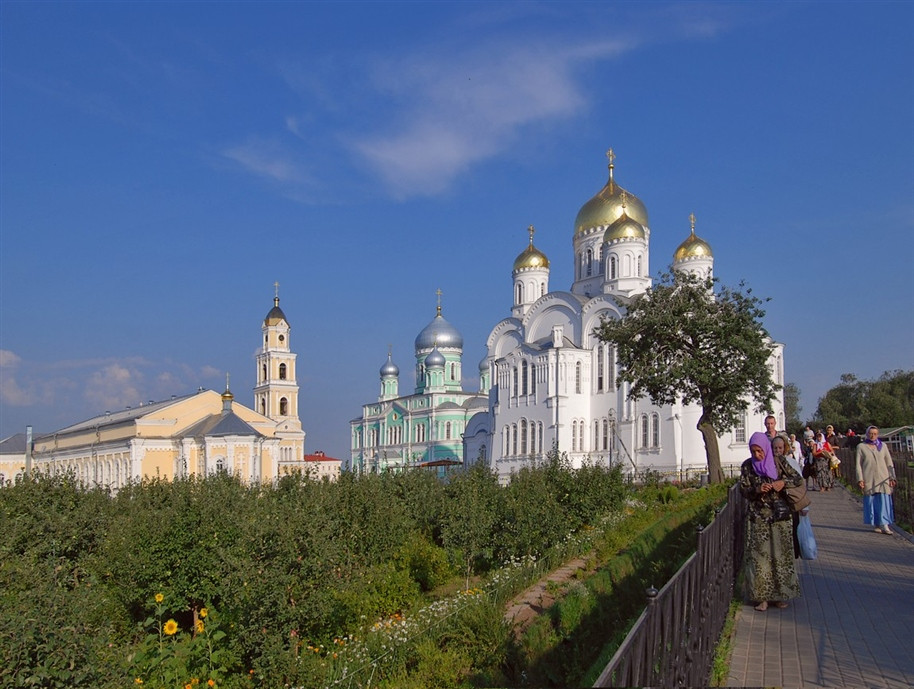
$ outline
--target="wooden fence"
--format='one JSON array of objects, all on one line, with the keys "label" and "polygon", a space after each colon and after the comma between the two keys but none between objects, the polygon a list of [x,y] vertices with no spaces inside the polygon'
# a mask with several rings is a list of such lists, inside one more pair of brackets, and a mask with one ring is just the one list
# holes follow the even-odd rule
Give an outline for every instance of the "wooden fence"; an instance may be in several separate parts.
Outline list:
[{"label": "wooden fence", "polygon": [[596,682],[595,687],[670,686],[707,686],[716,646],[725,622],[734,592],[734,583],[742,562],[746,506],[736,483],[729,492],[727,504],[719,511],[711,524],[698,530],[696,551],[661,590],[647,589],[647,607]]}]

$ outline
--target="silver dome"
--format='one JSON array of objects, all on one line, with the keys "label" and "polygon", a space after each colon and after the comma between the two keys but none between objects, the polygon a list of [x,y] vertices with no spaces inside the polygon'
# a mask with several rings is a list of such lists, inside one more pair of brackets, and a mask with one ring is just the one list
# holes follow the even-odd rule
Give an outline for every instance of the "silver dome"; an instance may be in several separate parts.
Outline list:
[{"label": "silver dome", "polygon": [[435,347],[452,348],[462,349],[463,345],[463,340],[459,331],[439,314],[439,315],[420,332],[415,341],[415,349],[419,351]]},{"label": "silver dome", "polygon": [[446,361],[444,357],[436,347],[429,354],[425,359],[424,364],[427,369],[433,367],[444,368]]},{"label": "silver dome", "polygon": [[380,369],[380,375],[382,378],[389,377],[395,377],[399,375],[399,369],[397,365],[392,362],[392,356],[389,352],[387,360]]}]

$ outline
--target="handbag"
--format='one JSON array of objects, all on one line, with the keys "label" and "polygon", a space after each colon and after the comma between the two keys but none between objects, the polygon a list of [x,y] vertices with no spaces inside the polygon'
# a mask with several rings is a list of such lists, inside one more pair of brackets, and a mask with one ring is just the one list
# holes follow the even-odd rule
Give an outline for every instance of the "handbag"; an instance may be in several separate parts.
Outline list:
[{"label": "handbag", "polygon": [[815,477],[816,473],[815,463],[814,460],[807,460],[804,464],[802,468],[802,474],[803,478],[811,478]]},{"label": "handbag", "polygon": [[799,486],[786,486],[785,491],[787,495],[787,500],[790,504],[794,512],[800,512],[811,504],[811,500],[808,496],[806,486],[802,484]]},{"label": "handbag", "polygon": [[817,557],[817,545],[813,533],[810,520],[807,515],[801,515],[797,527],[797,538],[799,543],[801,558],[805,560],[815,560]]}]

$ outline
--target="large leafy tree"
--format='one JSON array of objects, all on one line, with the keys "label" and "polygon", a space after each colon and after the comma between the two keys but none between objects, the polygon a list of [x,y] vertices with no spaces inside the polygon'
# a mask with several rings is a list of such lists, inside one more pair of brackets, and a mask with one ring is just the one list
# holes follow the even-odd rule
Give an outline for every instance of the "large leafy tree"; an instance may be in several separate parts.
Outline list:
[{"label": "large leafy tree", "polygon": [[656,286],[632,300],[625,318],[614,320],[605,319],[594,332],[600,339],[615,346],[620,369],[619,379],[630,384],[629,399],[648,397],[656,404],[699,403],[703,411],[696,427],[703,435],[711,483],[723,481],[718,442],[718,433],[736,425],[747,408],[754,404],[759,411],[766,410],[779,388],[773,381],[769,364],[773,346],[761,322],[764,315],[762,301],[741,283],[737,289],[721,286],[716,279],[703,279],[688,273],[676,272],[662,275]]},{"label": "large leafy tree", "polygon": [[819,401],[814,420],[814,425],[823,426],[829,423],[841,430],[852,428],[861,431],[870,424],[886,428],[909,424],[914,418],[914,371],[895,370],[884,372],[877,380],[861,380],[849,373],[841,375],[839,384],[831,388]]}]

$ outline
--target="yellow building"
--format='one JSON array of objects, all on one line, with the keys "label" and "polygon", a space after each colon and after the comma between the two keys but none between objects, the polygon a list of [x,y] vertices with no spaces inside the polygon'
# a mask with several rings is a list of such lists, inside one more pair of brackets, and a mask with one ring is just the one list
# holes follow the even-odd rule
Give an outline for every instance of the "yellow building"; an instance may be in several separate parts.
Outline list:
[{"label": "yellow building", "polygon": [[304,451],[304,434],[298,414],[298,387],[295,376],[295,355],[290,348],[290,327],[276,295],[273,307],[263,322],[262,348],[257,355],[257,383],[254,389],[256,411],[235,402],[227,384],[223,393],[202,389],[193,394],[104,414],[35,439],[32,466],[35,470],[53,473],[72,472],[86,485],[102,485],[117,489],[129,482],[152,476],[167,479],[225,471],[236,475],[248,482],[272,481],[280,475],[305,470]]},{"label": "yellow building", "polygon": [[27,437],[25,433],[18,433],[0,441],[0,486],[13,482],[25,473],[27,467],[26,462],[26,453]]}]

